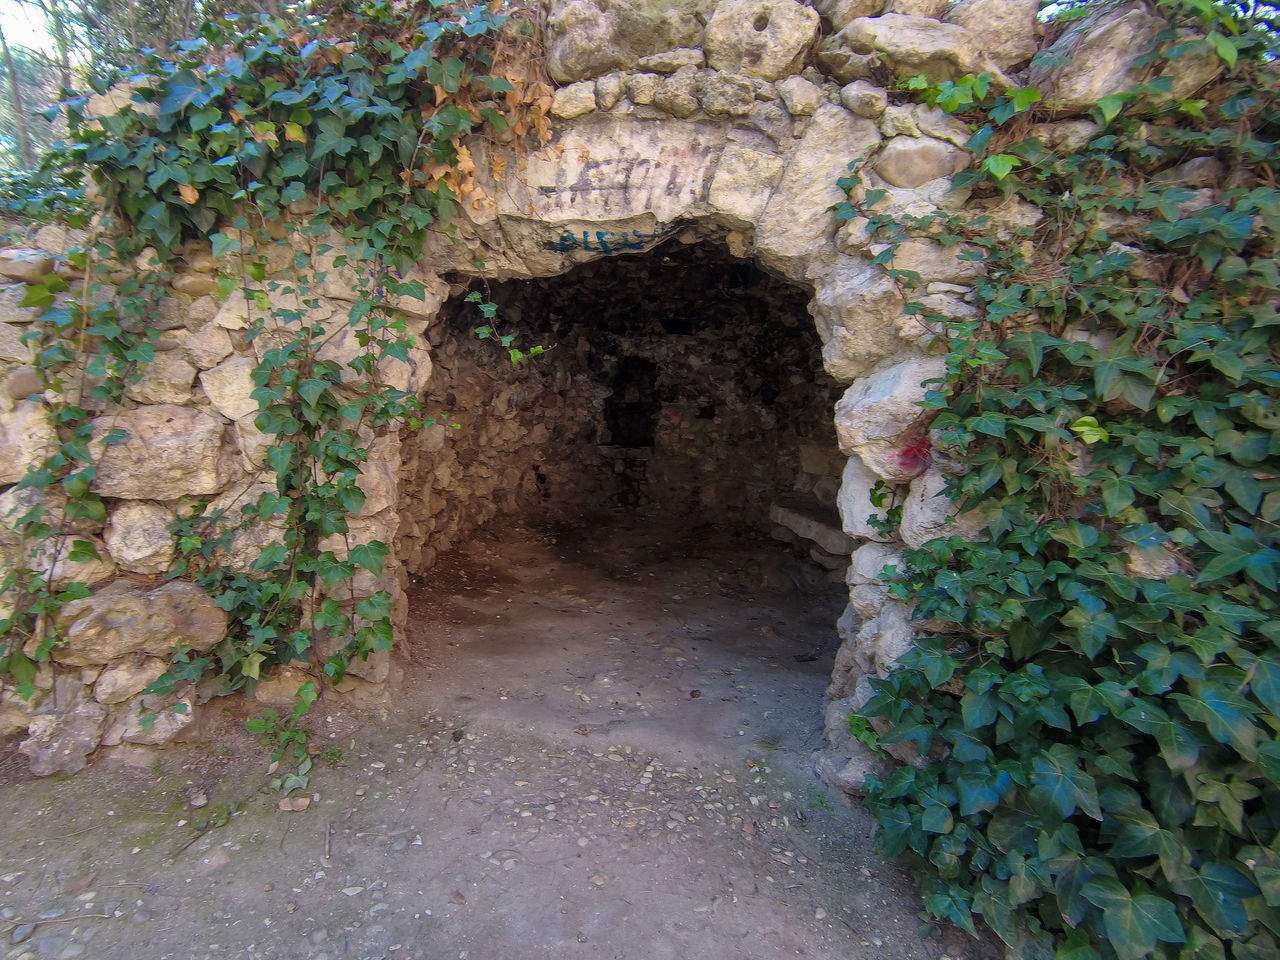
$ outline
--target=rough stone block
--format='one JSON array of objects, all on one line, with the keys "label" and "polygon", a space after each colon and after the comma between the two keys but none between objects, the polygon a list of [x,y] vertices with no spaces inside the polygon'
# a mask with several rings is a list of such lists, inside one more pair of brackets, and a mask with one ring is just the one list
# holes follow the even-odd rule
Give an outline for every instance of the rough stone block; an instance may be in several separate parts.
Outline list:
[{"label": "rough stone block", "polygon": [[763,262],[793,279],[802,279],[810,255],[830,242],[837,226],[828,209],[845,198],[836,181],[846,173],[849,159],[865,154],[880,138],[875,125],[866,119],[855,117],[841,107],[824,103],[815,115],[800,142],[793,150],[779,186],[769,202],[759,222],[756,240],[757,250]]},{"label": "rough stone block", "polygon": [[851,385],[837,404],[835,418],[836,430],[842,451],[849,455],[857,455],[868,468],[886,480],[899,481],[911,478],[921,471],[916,457],[904,455],[901,445],[904,433],[922,414],[921,404],[927,389],[925,381],[940,379],[945,375],[945,361],[939,357],[907,357],[894,363],[880,367]]},{"label": "rough stone block", "polygon": [[[204,411],[164,404],[127,410],[95,419],[91,450],[97,458],[97,474],[91,489],[105,496],[127,499],[170,500],[189,495],[207,495],[219,492],[234,474],[233,462],[223,448],[225,424]],[[123,438],[104,449],[101,442],[115,431],[123,434]]]},{"label": "rough stone block", "polygon": [[106,547],[114,561],[122,570],[148,575],[160,575],[167,571],[174,555],[174,542],[169,527],[175,516],[159,504],[140,501],[127,501],[118,505],[111,513],[111,521],[104,535]]},{"label": "rough stone block", "polygon": [[708,63],[713,69],[772,80],[780,79],[798,72],[806,54],[817,38],[820,17],[813,9],[792,0],[720,0],[707,27],[704,44]]},{"label": "rough stone block", "polygon": [[80,666],[109,663],[135,653],[166,659],[178,643],[201,653],[221,641],[227,629],[227,616],[199,586],[188,582],[174,581],[157,586],[116,581],[89,598],[69,602],[58,614],[58,624],[66,630],[66,642],[55,647],[52,654],[54,660],[65,665]]}]

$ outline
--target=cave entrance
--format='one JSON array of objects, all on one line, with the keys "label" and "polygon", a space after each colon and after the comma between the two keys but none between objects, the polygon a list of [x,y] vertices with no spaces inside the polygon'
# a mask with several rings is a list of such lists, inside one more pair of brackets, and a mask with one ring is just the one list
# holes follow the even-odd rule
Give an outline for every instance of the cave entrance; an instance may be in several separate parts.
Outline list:
[{"label": "cave entrance", "polygon": [[[431,330],[434,369],[424,400],[441,419],[405,442],[398,555],[409,578],[409,652],[437,666],[465,649],[488,665],[458,667],[480,687],[458,692],[468,700],[492,685],[499,703],[543,703],[570,689],[580,697],[562,706],[578,715],[596,700],[581,679],[599,676],[621,690],[603,723],[620,722],[616,710],[680,716],[675,703],[658,711],[654,703],[686,667],[695,672],[677,686],[684,705],[707,696],[726,703],[778,682],[778,695],[796,703],[795,721],[810,734],[837,641],[835,625],[846,599],[842,576],[850,548],[835,507],[844,460],[837,448],[831,414],[841,388],[822,369],[820,343],[801,290],[732,255],[718,242],[667,243],[649,252],[598,259],[550,279],[460,284]],[[493,321],[484,319],[473,300],[476,292],[498,307]],[[534,351],[542,354],[513,366],[508,350]],[[738,687],[752,665],[773,673]],[[540,667],[541,658],[570,652],[570,662]],[[791,737],[780,729],[762,737]]]}]

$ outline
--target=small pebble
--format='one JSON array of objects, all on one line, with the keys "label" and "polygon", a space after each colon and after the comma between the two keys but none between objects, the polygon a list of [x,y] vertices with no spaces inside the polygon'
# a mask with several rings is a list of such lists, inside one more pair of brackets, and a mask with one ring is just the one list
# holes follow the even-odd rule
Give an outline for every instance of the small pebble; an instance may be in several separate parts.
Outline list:
[{"label": "small pebble", "polygon": [[18,926],[13,930],[10,939],[12,944],[19,944],[24,942],[32,936],[37,926],[32,923],[27,923]]}]

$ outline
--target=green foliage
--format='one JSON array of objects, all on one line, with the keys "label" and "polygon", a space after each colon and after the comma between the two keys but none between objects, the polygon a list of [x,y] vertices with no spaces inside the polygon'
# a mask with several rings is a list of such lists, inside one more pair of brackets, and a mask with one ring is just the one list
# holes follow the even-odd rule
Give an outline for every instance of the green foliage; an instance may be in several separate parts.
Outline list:
[{"label": "green foliage", "polygon": [[[874,690],[850,729],[865,736],[867,717],[888,721],[882,744],[913,744],[929,761],[867,784],[883,850],[921,865],[926,912],[973,930],[976,917],[1024,952],[1064,960],[1262,958],[1280,953],[1280,663],[1280,371],[1274,331],[1280,327],[1280,190],[1275,186],[1280,118],[1277,76],[1255,32],[1226,29],[1219,6],[1164,4],[1203,32],[1164,37],[1166,58],[1211,43],[1231,73],[1194,112],[1142,90],[1099,111],[1106,128],[1081,152],[1061,157],[1024,132],[1012,92],[995,96],[975,80],[928,90],[930,100],[953,105],[976,123],[971,148],[986,159],[956,181],[982,194],[1020,198],[1043,210],[1044,220],[1001,236],[999,224],[942,217],[893,221],[857,205],[858,175],[845,178],[851,204],[891,246],[910,235],[928,234],[986,264],[976,288],[982,318],[963,322],[913,309],[947,328],[949,378],[926,400],[936,437],[966,460],[968,472],[949,481],[949,497],[988,518],[985,540],[938,539],[906,553],[902,571],[885,571],[895,593],[935,628]],[[1179,165],[1206,158],[1223,165],[1204,192],[1182,185]],[[882,261],[906,291],[918,279],[893,269],[892,251]]]},{"label": "green foliage", "polygon": [[80,222],[85,216],[84,190],[65,174],[53,170],[47,159],[42,167],[34,171],[12,170],[0,170],[0,213],[24,221],[46,222],[57,221]]}]

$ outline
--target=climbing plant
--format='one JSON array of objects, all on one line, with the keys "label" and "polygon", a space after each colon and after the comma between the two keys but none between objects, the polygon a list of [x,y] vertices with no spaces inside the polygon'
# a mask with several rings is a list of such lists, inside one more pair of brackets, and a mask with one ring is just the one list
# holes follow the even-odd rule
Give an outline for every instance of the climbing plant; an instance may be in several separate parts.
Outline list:
[{"label": "climbing plant", "polygon": [[[348,522],[365,504],[357,479],[377,436],[430,421],[413,392],[386,382],[387,363],[408,360],[414,341],[395,303],[425,298],[424,284],[410,272],[432,231],[447,233],[460,204],[489,206],[464,136],[548,137],[551,96],[526,35],[499,2],[471,6],[431,0],[408,9],[356,2],[292,23],[269,17],[208,23],[197,38],[145,57],[126,86],[111,89],[122,109],[92,117],[87,97],[64,104],[74,137],[70,157],[88,173],[106,215],[94,240],[70,259],[85,276],[82,293],[38,327],[40,376],[60,398],[51,406],[61,448],[26,477],[21,487],[62,486],[69,520],[85,510],[104,520],[106,507],[91,489],[97,456],[116,436],[92,437],[91,412],[113,409],[153,353],[159,332],[146,320],[181,258],[203,250],[217,263],[217,296],[243,298],[245,335],[254,348],[255,426],[268,440],[262,475],[270,487],[220,512],[199,506],[177,523],[179,559],[170,574],[198,581],[231,616],[228,636],[206,655],[176,649],[171,669],[148,692],[161,694],[214,673],[224,691],[253,686],[273,663],[310,660],[319,676],[340,682],[352,660],[392,646],[391,594],[355,588],[357,578],[382,578],[389,547],[378,539],[357,542]],[[83,584],[59,586],[45,563],[10,575],[19,600],[0,626],[0,660],[28,689],[35,666],[57,642],[56,610],[87,591]],[[336,324],[317,311],[321,289],[333,270],[358,277],[346,322]],[[318,691],[308,682],[289,721],[257,724],[304,760],[298,721]],[[92,286],[126,263],[140,270],[112,298],[95,297]],[[67,283],[55,275],[28,289],[26,305],[50,307]],[[229,562],[238,538],[253,531],[265,545],[246,568]],[[58,533],[39,506],[18,525],[32,539]],[[356,346],[340,356],[325,348],[343,336]]]},{"label": "climbing plant", "polygon": [[[909,306],[944,337],[948,372],[924,402],[936,448],[966,465],[946,486],[958,509],[979,511],[986,521],[982,539],[937,538],[884,572],[892,592],[931,627],[852,719],[852,732],[915,752],[919,762],[868,782],[867,804],[878,820],[881,847],[921,865],[925,912],[973,931],[979,918],[1023,955],[1065,960],[1267,958],[1280,954],[1280,357],[1279,85],[1270,33],[1206,0],[1161,2],[1172,24],[1146,63],[1156,79],[1098,104],[1095,133],[1076,151],[1052,150],[1032,126],[1038,93],[1000,89],[987,77],[908,86],[971,123],[975,167],[955,177],[956,187],[1005,201],[989,216],[890,220],[855,164],[838,216],[861,216],[886,249],[877,258],[910,295],[920,276],[894,267],[896,245],[906,236],[930,235],[986,269],[976,288],[978,317],[961,321]],[[1182,57],[1218,57],[1222,75],[1189,99],[1174,99],[1169,75]],[[1001,223],[1001,208],[1029,216]]]}]

